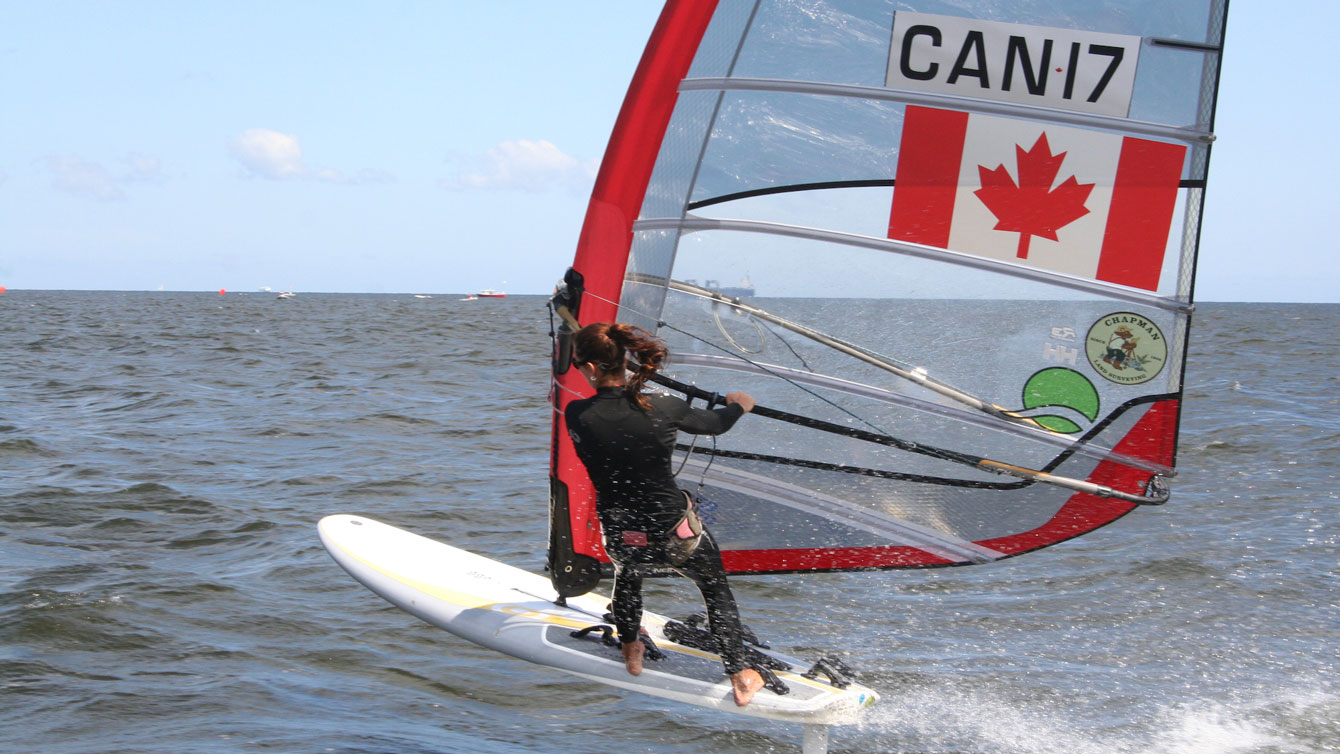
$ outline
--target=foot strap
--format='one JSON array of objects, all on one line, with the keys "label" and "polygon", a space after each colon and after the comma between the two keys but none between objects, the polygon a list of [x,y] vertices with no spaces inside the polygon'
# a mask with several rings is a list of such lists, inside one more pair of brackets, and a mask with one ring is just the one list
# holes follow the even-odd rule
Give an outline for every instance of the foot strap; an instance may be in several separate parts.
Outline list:
[{"label": "foot strap", "polygon": [[[670,620],[662,629],[666,637],[675,643],[710,652],[720,654],[719,645],[708,629]],[[790,665],[751,646],[742,645],[742,661],[755,666],[762,666],[777,670],[791,670]]]},{"label": "foot strap", "polygon": [[825,674],[834,688],[844,689],[851,685],[852,680],[859,675],[843,662],[835,657],[829,656],[819,658],[809,670],[801,675],[806,678],[815,679],[821,673]]},{"label": "foot strap", "polygon": [[[770,648],[770,645],[760,640],[756,634],[747,624],[741,623],[741,638],[745,643],[750,644],[766,649]],[[705,627],[708,621],[706,612],[698,612],[683,618],[682,622],[688,626],[695,629]]]},{"label": "foot strap", "polygon": [[764,681],[764,687],[772,691],[778,695],[786,695],[790,693],[790,689],[772,670],[765,666],[760,665],[756,665],[752,668],[757,671],[762,677]]},{"label": "foot strap", "polygon": [[[570,637],[582,639],[597,631],[601,633],[600,642],[606,646],[617,648],[621,648],[622,644],[616,636],[614,628],[609,625],[599,624],[570,632]],[[646,648],[644,659],[654,661],[660,661],[665,659],[665,653],[657,647],[646,632],[642,630],[639,637]]]},{"label": "foot strap", "polygon": [[602,624],[598,624],[571,632],[570,636],[574,638],[581,639],[585,638],[590,634],[596,631],[601,633],[601,642],[606,646],[617,648],[621,647],[621,643],[614,635],[614,630],[612,626]]},{"label": "foot strap", "polygon": [[642,631],[639,636],[640,640],[646,648],[645,652],[644,659],[654,661],[659,661],[664,660],[666,656],[663,651],[658,648],[646,632]]}]

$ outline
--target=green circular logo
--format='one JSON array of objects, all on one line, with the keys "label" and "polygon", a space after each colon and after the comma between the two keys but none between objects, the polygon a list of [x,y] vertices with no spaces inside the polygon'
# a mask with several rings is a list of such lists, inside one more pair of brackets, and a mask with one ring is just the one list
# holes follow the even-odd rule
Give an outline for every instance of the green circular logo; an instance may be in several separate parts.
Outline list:
[{"label": "green circular logo", "polygon": [[1095,322],[1087,334],[1085,344],[1088,361],[1098,373],[1111,382],[1132,385],[1148,382],[1160,373],[1167,359],[1167,342],[1158,326],[1148,318],[1129,312],[1120,312],[1108,315]]}]

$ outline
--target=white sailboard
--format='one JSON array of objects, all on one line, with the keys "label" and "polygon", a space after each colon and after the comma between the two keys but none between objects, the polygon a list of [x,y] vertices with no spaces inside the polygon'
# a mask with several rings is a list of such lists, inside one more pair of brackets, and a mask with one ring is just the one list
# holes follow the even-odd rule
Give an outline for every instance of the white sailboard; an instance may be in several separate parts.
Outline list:
[{"label": "white sailboard", "polygon": [[367,588],[400,608],[461,638],[512,656],[615,687],[698,706],[755,717],[820,726],[854,723],[879,698],[877,693],[836,671],[808,674],[813,664],[764,649],[757,650],[773,661],[776,676],[789,692],[781,695],[765,688],[745,707],[736,707],[730,682],[716,653],[674,640],[685,635],[685,625],[646,611],[643,626],[663,659],[646,661],[643,673],[634,677],[626,671],[618,647],[607,644],[602,637],[614,628],[605,619],[608,599],[594,593],[567,599],[563,605],[547,578],[371,519],[349,515],[331,515],[318,524],[321,540],[336,562]]}]

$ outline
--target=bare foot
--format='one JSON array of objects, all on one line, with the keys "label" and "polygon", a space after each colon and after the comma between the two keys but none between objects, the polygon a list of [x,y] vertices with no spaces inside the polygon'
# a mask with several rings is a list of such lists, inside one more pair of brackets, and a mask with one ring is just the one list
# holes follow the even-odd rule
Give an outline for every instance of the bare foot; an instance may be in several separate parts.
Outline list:
[{"label": "bare foot", "polygon": [[748,668],[730,676],[733,685],[735,702],[740,707],[746,706],[750,702],[757,692],[764,687],[764,680],[758,672],[752,668]]},{"label": "bare foot", "polygon": [[630,674],[636,676],[642,672],[643,666],[643,659],[645,651],[645,646],[642,641],[637,640],[630,643],[625,643],[621,645],[622,655],[627,669]]}]

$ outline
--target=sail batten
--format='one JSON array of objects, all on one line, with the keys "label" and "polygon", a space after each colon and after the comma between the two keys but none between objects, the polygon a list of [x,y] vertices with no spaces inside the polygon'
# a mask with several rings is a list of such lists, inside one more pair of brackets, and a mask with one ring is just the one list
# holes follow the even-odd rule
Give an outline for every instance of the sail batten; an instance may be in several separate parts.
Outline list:
[{"label": "sail batten", "polygon": [[563,406],[588,392],[564,348],[572,328],[598,321],[622,320],[655,332],[671,349],[660,385],[701,405],[735,389],[757,398],[756,411],[714,441],[682,439],[676,462],[734,574],[979,565],[1067,541],[1171,496],[1197,259],[1223,47],[1226,0],[1047,0],[1024,4],[906,0],[668,0],[636,74],[600,170],[571,270],[555,299],[565,320],[555,328],[550,568],[560,594],[576,594],[593,586],[605,558],[592,490],[562,425]]},{"label": "sail batten", "polygon": [[1095,458],[1111,460],[1166,477],[1175,476],[1176,470],[1169,466],[1119,454],[1114,449],[1080,441],[1063,434],[1014,422],[1000,420],[895,392],[886,388],[857,383],[830,375],[825,375],[773,364],[756,364],[726,357],[701,354],[681,354],[671,356],[669,363],[723,370],[777,376],[789,381],[861,396],[875,401],[902,405],[920,412],[937,414],[965,424],[973,424],[985,430],[1011,433],[1023,440],[1047,443],[1059,449],[1085,454]]},{"label": "sail batten", "polygon": [[1146,41],[1152,45],[1185,50],[1210,53],[1221,53],[1223,50],[1222,45],[1218,44],[1198,42],[1186,40],[1167,38],[1151,38]]},{"label": "sail batten", "polygon": [[751,494],[809,514],[832,523],[862,530],[886,539],[889,546],[911,546],[941,558],[982,563],[1003,557],[1003,553],[876,511],[869,510],[855,503],[825,495],[816,495],[813,490],[785,484],[764,476],[736,470],[719,469],[709,470],[705,462],[690,459],[686,465],[690,474],[697,473],[720,489]]},{"label": "sail batten", "polygon": [[672,230],[681,233],[708,231],[726,231],[787,236],[942,261],[947,263],[976,268],[1014,277],[1079,291],[1099,293],[1108,298],[1175,311],[1188,312],[1194,308],[1190,302],[1161,296],[1123,286],[977,256],[949,249],[827,229],[752,220],[708,218],[689,215],[681,218],[642,218],[633,224],[634,231],[661,231]]},{"label": "sail batten", "polygon": [[709,91],[745,91],[819,95],[953,108],[958,110],[1005,116],[1013,116],[1054,123],[1105,129],[1124,133],[1196,144],[1209,144],[1215,140],[1215,135],[1200,124],[1177,126],[1041,107],[950,95],[933,95],[907,90],[819,82],[724,77],[712,79],[687,79],[680,84],[680,92]]}]

